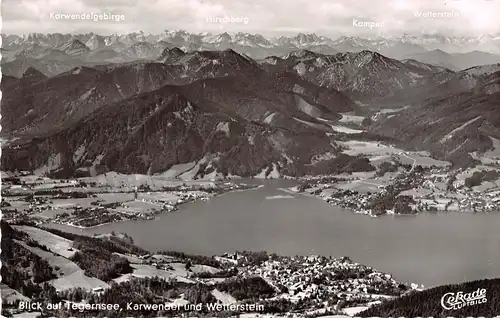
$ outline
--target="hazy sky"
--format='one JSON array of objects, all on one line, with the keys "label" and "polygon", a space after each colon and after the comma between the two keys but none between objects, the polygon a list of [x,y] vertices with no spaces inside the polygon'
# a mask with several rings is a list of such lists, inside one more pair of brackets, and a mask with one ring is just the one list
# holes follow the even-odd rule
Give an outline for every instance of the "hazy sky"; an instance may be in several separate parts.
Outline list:
[{"label": "hazy sky", "polygon": [[[98,32],[103,34],[124,33],[142,30],[147,33],[161,33],[165,30],[184,29],[193,32],[234,32],[238,31],[274,35],[302,32],[310,33],[314,32],[328,36],[351,35],[385,35],[406,33],[439,32],[447,34],[454,33],[460,35],[494,33],[500,32],[500,0],[296,0],[2,0],[3,33],[25,34],[32,32]],[[57,20],[50,16],[58,13],[76,14],[91,13],[103,13],[124,15],[124,21]],[[225,17],[241,18],[242,22],[226,23],[207,23],[207,17]],[[361,22],[373,22],[379,24],[373,27],[352,25],[354,20]],[[451,17],[424,17],[429,14],[438,14],[446,11]]]}]

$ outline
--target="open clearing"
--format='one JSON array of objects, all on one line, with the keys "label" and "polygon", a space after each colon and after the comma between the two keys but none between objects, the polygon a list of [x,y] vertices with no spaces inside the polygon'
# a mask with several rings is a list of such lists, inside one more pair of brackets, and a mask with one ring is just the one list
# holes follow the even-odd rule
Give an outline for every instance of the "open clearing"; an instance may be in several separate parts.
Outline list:
[{"label": "open clearing", "polygon": [[161,174],[161,176],[162,176],[169,179],[174,179],[184,173],[192,169],[196,166],[196,162],[189,162],[191,163],[180,164],[172,166],[170,169]]},{"label": "open clearing", "polygon": [[351,140],[353,141],[337,142],[342,146],[348,148],[342,152],[351,156],[364,155],[370,158],[370,162],[376,165],[380,165],[383,161],[389,161],[394,158],[404,164],[419,165],[426,167],[434,165],[437,166],[442,167],[451,165],[451,163],[434,159],[430,157],[428,153],[424,152],[410,152],[391,146],[376,142],[368,142]]},{"label": "open clearing", "polygon": [[217,187],[214,182],[205,180],[172,180],[170,176],[156,175],[148,175],[136,174],[128,175],[115,172],[108,172],[108,173],[96,176],[97,177],[90,177],[80,178],[79,180],[89,183],[94,182],[103,186],[107,186],[116,189],[131,191],[140,186],[148,186],[153,190],[161,190],[165,187],[175,187],[185,185],[199,186],[209,188]]},{"label": "open clearing", "polygon": [[58,276],[58,278],[48,281],[57,290],[65,290],[78,287],[91,291],[92,289],[97,287],[108,288],[108,284],[96,278],[86,276],[81,268],[76,264],[70,260],[61,256],[40,249],[40,248],[28,246],[23,242],[17,242],[24,247],[48,262]]},{"label": "open clearing", "polygon": [[16,301],[16,300],[25,301],[30,301],[32,300],[23,295],[17,291],[11,288],[4,284],[0,283],[0,290],[1,298],[3,303],[12,303]]},{"label": "open clearing", "polygon": [[348,141],[346,142],[337,142],[341,145],[347,148],[349,148],[343,152],[346,154],[354,156],[362,154],[369,156],[374,156],[389,155],[396,154],[402,151],[401,149],[398,149],[391,146],[387,146],[383,144],[375,142],[355,141]]},{"label": "open clearing", "polygon": [[97,198],[74,198],[70,199],[54,199],[50,200],[54,203],[49,204],[45,204],[41,206],[49,206],[55,208],[68,209],[74,207],[79,206],[83,208],[87,208],[94,207],[91,203],[92,202],[97,201]]},{"label": "open clearing", "polygon": [[113,203],[119,203],[134,200],[134,194],[132,193],[99,193],[101,194],[97,194],[97,198],[104,201],[102,202],[106,204]]},{"label": "open clearing", "polygon": [[337,132],[349,134],[356,134],[364,132],[364,130],[352,129],[347,127],[336,125],[332,125],[331,128]]},{"label": "open clearing", "polygon": [[139,193],[138,195],[138,199],[143,199],[149,201],[160,201],[168,203],[176,203],[180,198],[180,197],[172,193],[162,192],[160,193]]},{"label": "open clearing", "polygon": [[178,275],[176,271],[162,269],[158,269],[150,265],[133,264],[131,265],[134,269],[133,274],[127,274],[113,280],[118,283],[130,280],[133,277],[143,278],[148,277],[157,277],[162,278],[167,280],[174,279],[180,282],[195,283],[195,281],[188,279],[183,275]]},{"label": "open clearing", "polygon": [[50,210],[45,210],[41,212],[34,215],[34,216],[44,218],[52,218],[58,215],[59,214],[66,213],[70,214],[74,211],[71,209],[64,209],[58,208],[60,209]]},{"label": "open clearing", "polygon": [[470,154],[475,159],[479,160],[484,164],[491,164],[500,165],[500,140],[496,139],[497,138],[489,137],[492,141],[493,145],[492,149],[489,150],[483,154],[479,155],[475,152]]},{"label": "open clearing", "polygon": [[342,117],[339,121],[339,122],[344,123],[352,123],[361,124],[365,118],[366,117],[352,115],[349,113],[341,113]]},{"label": "open clearing", "polygon": [[186,277],[190,276],[193,272],[194,273],[206,272],[215,273],[221,270],[210,266],[194,264],[188,272],[185,268],[185,263],[177,263],[175,262],[167,264],[173,269],[159,269],[152,265],[134,264],[131,265],[134,269],[133,273],[124,275],[113,280],[118,283],[130,280],[133,277],[143,278],[144,277],[154,277],[156,276],[167,280],[172,279],[176,279],[177,281],[189,283],[197,283],[193,280]]},{"label": "open clearing", "polygon": [[122,207],[118,207],[114,209],[116,211],[122,213],[128,214],[149,213],[155,211],[157,211],[161,209],[161,205],[159,204],[155,204],[146,202],[136,201],[129,201],[131,202],[122,203],[125,205]]},{"label": "open clearing", "polygon": [[[66,239],[43,230],[36,228],[28,226],[13,226],[13,228],[26,233],[34,240],[45,246],[51,251],[66,258],[72,257],[78,250],[73,248],[72,247],[72,241]],[[68,250],[72,249],[72,251]]]},{"label": "open clearing", "polygon": [[108,284],[96,278],[92,277],[85,276],[83,271],[81,270],[71,274],[67,276],[50,281],[51,284],[58,290],[62,290],[71,289],[75,287],[80,287],[89,291],[90,291],[94,288],[101,287],[105,289],[110,287]]},{"label": "open clearing", "polygon": [[367,192],[373,193],[378,192],[381,190],[377,186],[370,184],[362,182],[353,182],[349,183],[344,183],[336,185],[336,188],[340,190],[345,190],[356,191],[360,193],[369,193]]},{"label": "open clearing", "polygon": [[175,262],[168,264],[174,269],[170,270],[170,272],[178,276],[185,277],[189,276],[192,273],[199,273],[203,272],[216,273],[220,271],[219,269],[209,266],[205,265],[193,264],[189,271],[188,272],[185,268],[185,263],[182,263]]},{"label": "open clearing", "polygon": [[443,167],[451,165],[451,163],[444,161],[434,159],[428,156],[422,155],[421,153],[413,152],[406,152],[408,153],[399,154],[399,160],[404,164],[413,164],[414,160],[415,161],[415,165],[419,165],[423,167],[428,167],[434,165],[434,166]]},{"label": "open clearing", "polygon": [[118,253],[117,254],[116,252],[112,254],[114,254],[122,257],[127,259],[131,264],[143,264],[144,262],[144,260],[136,256],[129,255]]},{"label": "open clearing", "polygon": [[25,242],[18,241],[18,243],[28,250],[44,259],[48,262],[51,267],[55,268],[57,267],[61,269],[56,270],[57,274],[63,273],[64,276],[60,276],[63,277],[69,275],[74,272],[82,270],[75,263],[68,259],[50,252],[45,251],[37,247],[28,246]]},{"label": "open clearing", "polygon": [[347,314],[349,316],[354,316],[363,311],[368,309],[370,307],[360,306],[358,307],[351,307],[343,309],[343,312]]},{"label": "open clearing", "polygon": [[220,290],[215,289],[212,291],[212,295],[223,304],[232,304],[237,303],[237,301],[234,297],[227,293],[219,291]]}]

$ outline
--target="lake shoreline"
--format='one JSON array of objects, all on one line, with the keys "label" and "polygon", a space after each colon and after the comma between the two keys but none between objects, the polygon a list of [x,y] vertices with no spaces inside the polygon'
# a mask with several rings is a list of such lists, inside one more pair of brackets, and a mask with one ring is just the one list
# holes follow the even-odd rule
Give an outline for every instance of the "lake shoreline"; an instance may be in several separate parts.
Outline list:
[{"label": "lake shoreline", "polygon": [[[178,250],[186,253],[210,256],[241,250],[274,252],[283,255],[329,255],[333,257],[348,256],[357,262],[369,265],[392,274],[400,281],[421,283],[428,288],[438,285],[497,276],[500,271],[500,255],[492,252],[495,242],[500,242],[500,235],[495,231],[500,223],[500,214],[440,213],[422,213],[415,217],[369,218],[332,205],[314,195],[284,191],[295,184],[285,180],[266,180],[254,191],[233,191],[215,197],[206,202],[196,201],[181,205],[179,213],[166,213],[154,221],[135,221],[110,224],[92,229],[73,229],[55,224],[56,228],[90,236],[112,232],[125,233],[133,237],[137,245],[149,250]],[[264,198],[280,195],[287,192],[296,199],[268,200]],[[479,250],[476,246],[489,246]],[[249,183],[253,180],[240,180]]]},{"label": "lake shoreline", "polygon": [[49,223],[54,224],[58,224],[75,228],[83,230],[86,229],[91,229],[113,224],[130,221],[140,221],[138,220],[147,221],[152,221],[157,220],[158,217],[162,215],[178,212],[182,206],[199,201],[208,201],[216,197],[218,197],[234,192],[240,192],[256,190],[265,186],[263,185],[253,186],[246,184],[238,184],[238,186],[244,186],[248,188],[242,189],[237,189],[225,191],[220,193],[212,194],[208,196],[190,200],[179,203],[173,205],[173,209],[168,211],[163,211],[157,214],[150,218],[141,218],[136,220],[126,219],[119,220],[119,221],[103,223],[91,226],[86,226],[76,225],[71,223],[55,222],[53,221],[43,222],[38,225],[42,226]]}]

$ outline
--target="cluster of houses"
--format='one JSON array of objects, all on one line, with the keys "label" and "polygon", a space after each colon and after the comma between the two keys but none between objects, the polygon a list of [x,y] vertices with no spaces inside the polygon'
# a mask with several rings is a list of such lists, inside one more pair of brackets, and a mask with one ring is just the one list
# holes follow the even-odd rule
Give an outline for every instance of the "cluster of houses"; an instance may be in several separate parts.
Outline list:
[{"label": "cluster of houses", "polygon": [[336,196],[328,196],[322,195],[323,200],[334,205],[349,209],[356,213],[362,214],[371,215],[372,211],[365,206],[379,195],[376,193],[365,194],[361,193],[355,193],[351,191],[339,191]]},{"label": "cluster of houses", "polygon": [[452,182],[450,186],[444,183],[450,179],[449,173],[436,173],[425,176],[426,181],[418,188],[427,190],[426,194],[415,195],[414,198],[418,203],[416,209],[420,211],[437,210],[471,212],[481,212],[496,211],[500,210],[500,190],[494,187],[491,191],[477,189],[466,187],[463,179]]},{"label": "cluster of houses", "polygon": [[[447,184],[450,179],[457,171],[451,171],[448,167],[430,169],[420,173],[418,181],[413,174],[403,173],[399,174],[398,178],[390,178],[390,184],[397,187],[398,184],[411,185],[412,190],[408,191],[403,191],[398,195],[408,195],[414,199],[416,203],[410,206],[413,213],[424,211],[455,211],[470,212],[496,211],[500,210],[500,190],[498,187],[488,191],[465,187],[464,180],[457,180],[451,183],[451,186]],[[373,215],[372,210],[370,208],[372,202],[385,193],[387,193],[388,184],[378,187],[377,191],[361,193],[347,190],[338,189],[331,194],[327,194],[321,191],[317,192],[322,199],[337,206],[349,209],[361,214]],[[320,189],[331,188],[327,185],[318,185]],[[388,215],[395,212],[392,210],[387,210]]]},{"label": "cluster of houses", "polygon": [[[259,276],[266,280],[269,284],[277,288],[284,285],[285,291],[280,297],[288,299],[293,302],[301,300],[314,300],[320,305],[332,299],[332,295],[336,295],[337,299],[345,301],[351,304],[364,304],[377,301],[383,298],[392,298],[400,291],[410,290],[411,288],[395,281],[391,275],[378,272],[371,268],[351,261],[347,258],[335,259],[318,256],[297,256],[275,260],[269,260],[258,266],[251,266],[239,268],[241,276]],[[348,272],[347,276],[340,274]]]}]

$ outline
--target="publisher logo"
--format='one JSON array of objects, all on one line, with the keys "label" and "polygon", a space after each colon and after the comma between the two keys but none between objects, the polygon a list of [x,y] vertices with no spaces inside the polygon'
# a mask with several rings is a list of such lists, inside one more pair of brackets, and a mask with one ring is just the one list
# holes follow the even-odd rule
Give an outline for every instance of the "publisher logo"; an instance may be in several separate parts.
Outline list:
[{"label": "publisher logo", "polygon": [[463,293],[462,291],[455,293],[447,293],[442,296],[441,301],[441,305],[444,309],[449,310],[457,310],[463,308],[467,306],[475,305],[485,303],[487,302],[486,293],[486,289],[479,288],[475,291],[470,293]]}]

